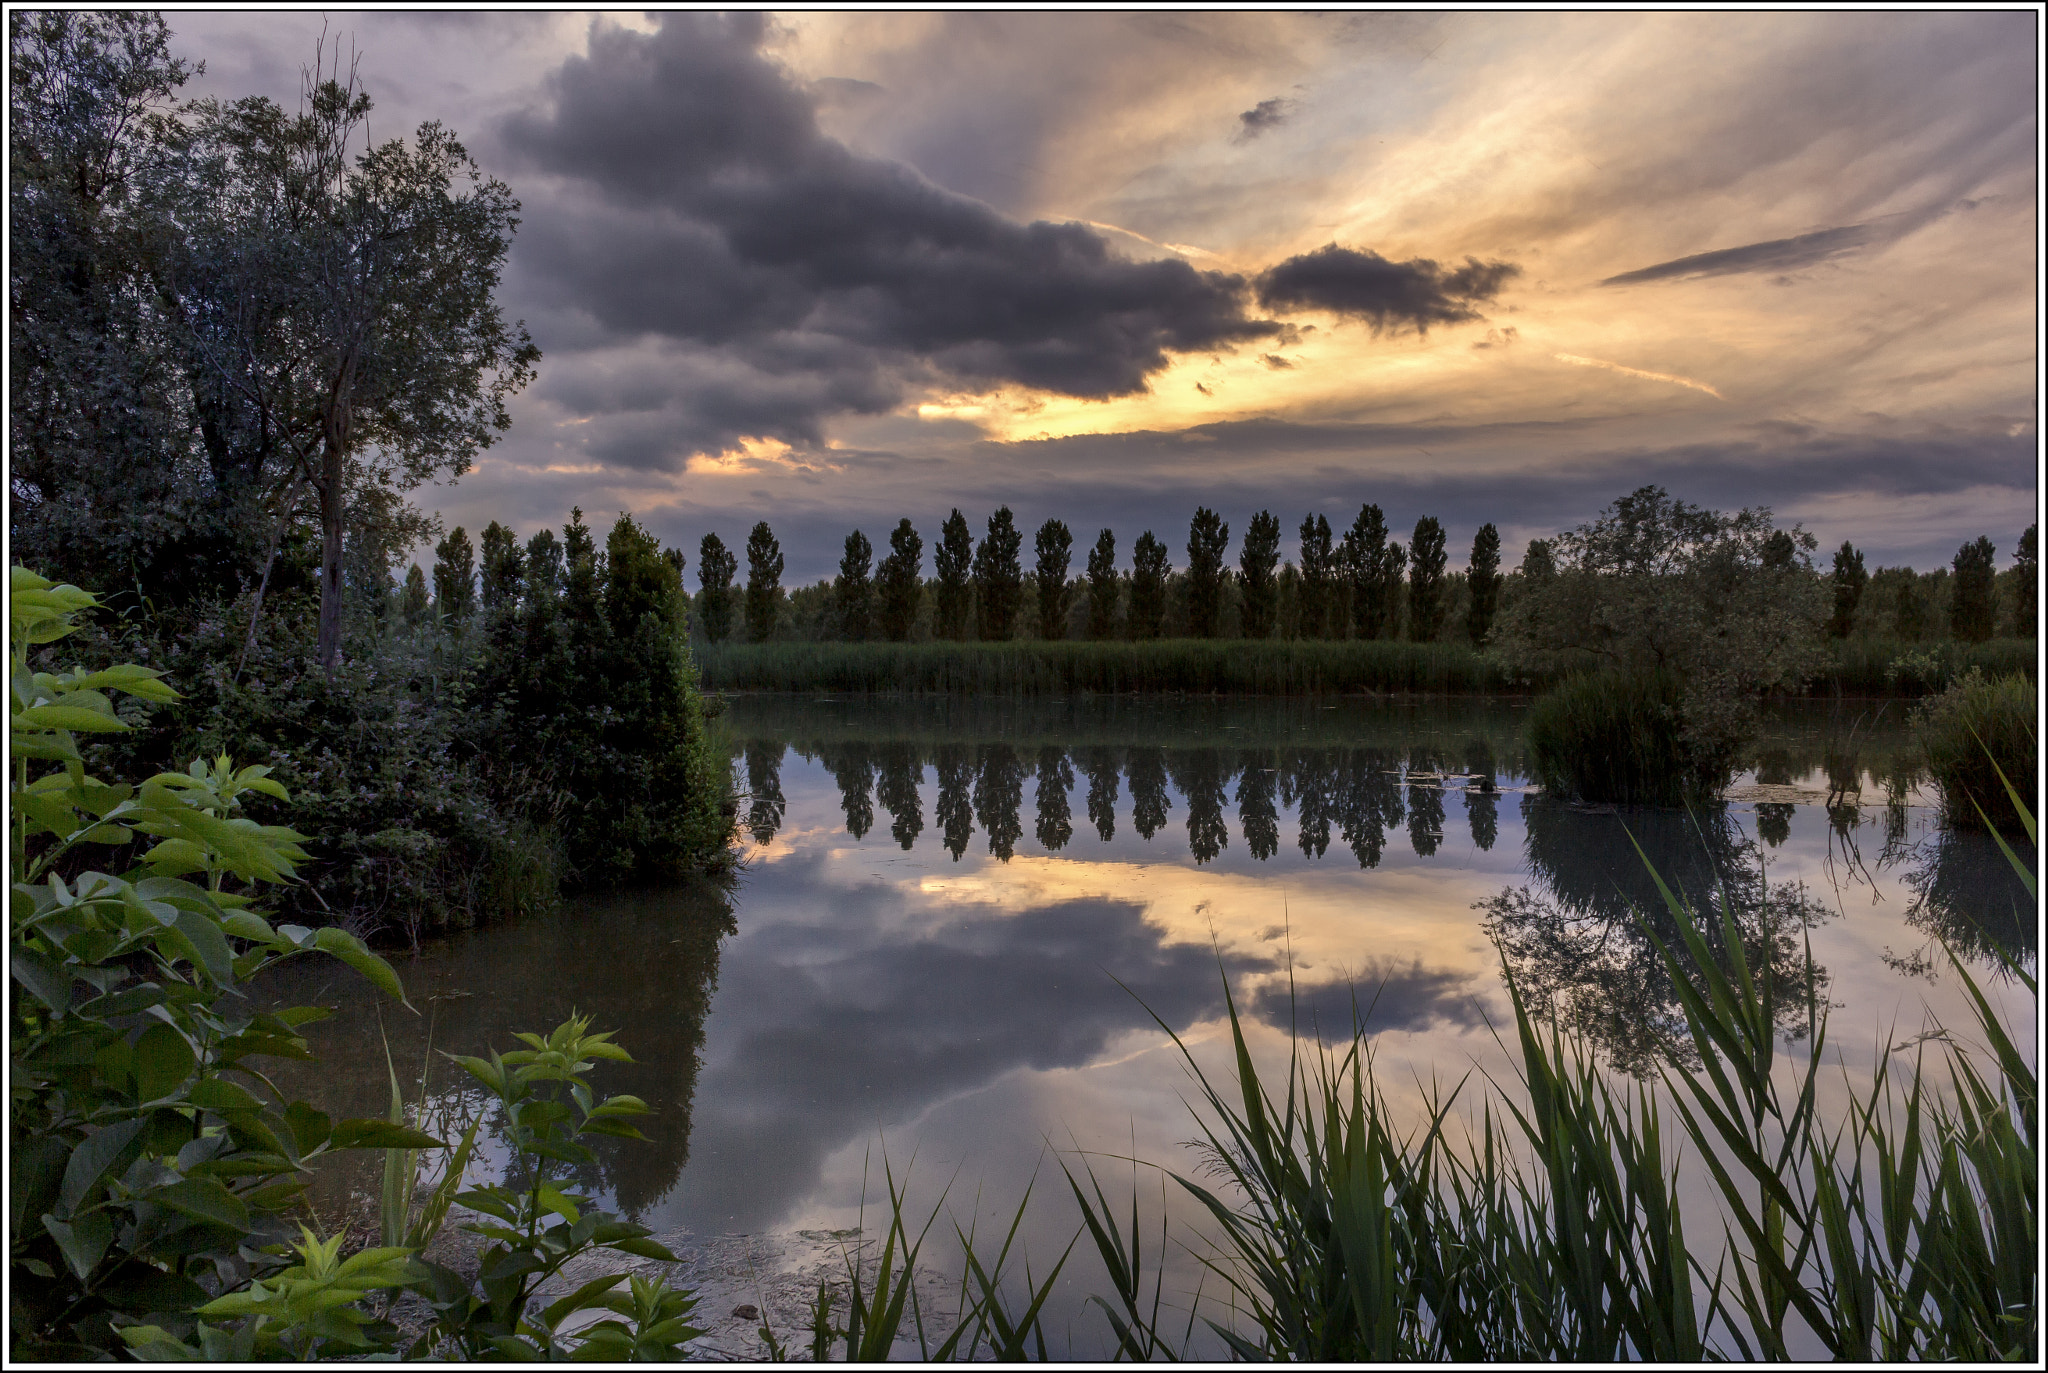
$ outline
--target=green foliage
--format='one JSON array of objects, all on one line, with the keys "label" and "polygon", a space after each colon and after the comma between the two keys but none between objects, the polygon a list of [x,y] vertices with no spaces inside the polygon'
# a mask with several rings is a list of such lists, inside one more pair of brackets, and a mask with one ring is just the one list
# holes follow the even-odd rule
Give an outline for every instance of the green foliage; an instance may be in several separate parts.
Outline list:
[{"label": "green foliage", "polygon": [[1021,534],[1008,507],[1002,506],[989,517],[986,536],[975,551],[972,563],[977,637],[986,641],[1003,641],[1012,638],[1020,603],[1023,577],[1020,560]]},{"label": "green foliage", "polygon": [[861,532],[857,530],[847,535],[838,578],[834,585],[834,601],[839,633],[845,641],[858,642],[867,639],[872,609],[874,587],[871,575],[873,552],[871,544]]},{"label": "green foliage", "polygon": [[1072,546],[1072,536],[1064,522],[1051,518],[1042,525],[1036,535],[1035,548],[1036,559],[1033,579],[1037,605],[1037,637],[1043,640],[1058,640],[1066,637],[1073,593],[1067,574]]},{"label": "green foliage", "polygon": [[781,611],[782,597],[780,578],[784,569],[784,556],[767,522],[761,520],[751,530],[746,547],[749,573],[745,594],[745,619],[750,642],[763,643],[772,635]]},{"label": "green foliage", "polygon": [[1780,541],[1767,510],[1745,510],[1731,517],[1686,504],[1652,485],[1613,502],[1595,521],[1557,538],[1555,575],[1526,576],[1495,633],[1495,650],[1509,667],[1563,674],[1594,664],[1647,680],[1659,677],[1677,686],[1676,719],[1690,782],[1704,782],[1737,755],[1758,727],[1757,704],[1766,693],[1799,691],[1824,663],[1825,590],[1807,559],[1815,541],[1797,528]]},{"label": "green foliage", "polygon": [[1698,750],[1685,736],[1681,688],[1669,674],[1608,671],[1571,676],[1531,705],[1525,727],[1532,775],[1551,795],[1594,802],[1673,805],[1695,796],[1708,796],[1728,783],[1734,756]]},{"label": "green foliage", "polygon": [[891,642],[905,642],[917,620],[922,588],[921,578],[923,543],[909,519],[903,518],[891,535],[891,551],[878,568],[876,588],[880,603],[880,625],[884,638]]},{"label": "green foliage", "polygon": [[1302,639],[1333,638],[1332,616],[1337,570],[1337,557],[1333,551],[1331,530],[1326,517],[1316,515],[1304,518],[1299,530],[1301,579],[1296,608],[1297,634]]},{"label": "green foliage", "polygon": [[1126,635],[1133,640],[1152,640],[1160,637],[1166,608],[1167,579],[1171,572],[1167,547],[1148,530],[1141,534],[1135,545],[1126,618]]},{"label": "green foliage", "polygon": [[1416,524],[1410,550],[1409,605],[1409,637],[1420,642],[1431,642],[1439,635],[1445,617],[1444,578],[1447,555],[1444,532],[1436,518],[1424,516]]},{"label": "green foliage", "polygon": [[410,629],[417,629],[426,623],[430,614],[430,599],[425,574],[417,564],[413,564],[408,571],[401,596],[400,606],[402,622]]},{"label": "green foliage", "polygon": [[1116,632],[1120,582],[1115,563],[1115,535],[1111,529],[1102,529],[1089,554],[1087,568],[1088,591],[1087,636],[1092,641],[1104,641],[1116,637]]},{"label": "green foliage", "polygon": [[[289,799],[265,766],[234,767],[225,756],[133,785],[101,783],[85,771],[76,736],[128,731],[108,692],[166,704],[178,698],[156,671],[131,665],[56,673],[34,668],[32,651],[70,635],[94,596],[13,567],[10,586],[11,906],[11,1324],[16,1354],[45,1359],[110,1358],[121,1328],[150,1318],[189,1330],[192,1308],[282,1265],[271,1247],[287,1238],[282,1219],[306,1162],[332,1149],[439,1143],[378,1121],[333,1121],[313,1107],[255,1095],[245,1083],[267,1087],[255,1059],[310,1057],[297,1028],[323,1013],[307,1008],[256,1012],[241,989],[275,961],[304,952],[327,952],[398,997],[393,971],[344,931],[269,924],[253,907],[259,886],[290,881],[307,856],[295,831],[239,815],[245,794]],[[156,841],[122,877],[90,868],[91,851],[124,848],[139,835]]]},{"label": "green foliage", "polygon": [[1277,623],[1277,588],[1275,568],[1279,558],[1280,527],[1277,518],[1268,511],[1262,510],[1252,517],[1240,553],[1238,578],[1240,589],[1240,633],[1246,639],[1263,640],[1272,637]]},{"label": "green foliage", "polygon": [[[612,1293],[625,1274],[597,1278],[537,1312],[528,1311],[528,1297],[577,1256],[599,1249],[673,1262],[675,1257],[648,1237],[652,1231],[597,1210],[589,1197],[565,1187],[569,1173],[596,1160],[585,1140],[592,1135],[644,1139],[632,1121],[649,1113],[643,1101],[627,1094],[596,1099],[587,1077],[597,1060],[632,1061],[607,1032],[591,1033],[589,1017],[572,1016],[547,1036],[522,1031],[516,1038],[529,1047],[502,1055],[449,1057],[490,1094],[506,1125],[505,1139],[515,1156],[505,1183],[484,1184],[458,1193],[454,1200],[486,1218],[463,1228],[486,1239],[477,1286],[448,1269],[421,1261],[427,1277],[417,1286],[435,1313],[434,1325],[409,1351],[418,1358],[446,1340],[468,1359],[628,1358],[658,1351],[672,1356],[679,1346],[703,1332],[686,1324],[691,1298],[636,1284],[630,1297]],[[563,1323],[578,1312],[600,1308],[628,1317],[632,1325],[606,1321],[587,1350],[568,1343]]]},{"label": "green foliage", "polygon": [[1499,567],[1500,540],[1495,526],[1489,522],[1481,527],[1475,536],[1467,577],[1469,604],[1466,623],[1467,636],[1474,645],[1482,647],[1486,644],[1499,605],[1502,583]]},{"label": "green foliage", "polygon": [[475,603],[475,564],[473,548],[464,528],[458,526],[435,546],[436,560],[433,575],[435,608],[444,621],[458,625],[469,618]]},{"label": "green foliage", "polygon": [[698,617],[707,639],[714,643],[725,642],[730,636],[734,625],[733,582],[737,562],[716,534],[706,533],[700,543],[699,573],[701,590],[698,602]]},{"label": "green foliage", "polygon": [[1196,638],[1215,638],[1218,633],[1225,574],[1224,559],[1229,539],[1229,527],[1215,512],[1199,506],[1191,522],[1187,551],[1187,635]]},{"label": "green foliage", "polygon": [[2016,673],[1989,679],[1974,669],[1938,695],[1927,698],[1913,716],[1914,733],[1943,796],[1944,823],[1965,829],[1992,828],[2012,835],[2020,832],[2020,812],[2007,790],[2007,782],[2029,796],[2036,776],[2036,684]]},{"label": "green foliage", "polygon": [[1950,631],[1957,640],[1970,643],[1981,642],[1991,637],[1994,628],[1993,589],[1995,550],[1989,538],[1980,536],[1977,540],[1963,545],[1958,551],[1953,562],[1954,580],[1950,612]]},{"label": "green foliage", "polygon": [[1869,580],[1862,554],[1846,539],[1834,555],[1831,581],[1833,596],[1833,610],[1828,631],[1830,638],[1841,639],[1848,637],[1854,624],[1857,608]]},{"label": "green foliage", "polygon": [[2015,556],[2015,565],[2005,575],[2011,579],[2011,595],[2007,598],[2010,609],[2008,622],[2009,632],[2016,637],[2031,638],[2037,636],[2037,580],[2038,574],[2037,551],[2037,524],[2030,524],[2020,537]]},{"label": "green foliage", "polygon": [[934,637],[958,641],[967,639],[972,596],[970,577],[975,560],[972,537],[965,518],[956,506],[943,525],[941,539],[934,551],[934,569],[937,585],[934,609]]},{"label": "green foliage", "polygon": [[525,557],[512,530],[493,519],[483,531],[481,538],[481,577],[480,598],[483,608],[490,612],[509,610],[517,605],[524,592]]}]

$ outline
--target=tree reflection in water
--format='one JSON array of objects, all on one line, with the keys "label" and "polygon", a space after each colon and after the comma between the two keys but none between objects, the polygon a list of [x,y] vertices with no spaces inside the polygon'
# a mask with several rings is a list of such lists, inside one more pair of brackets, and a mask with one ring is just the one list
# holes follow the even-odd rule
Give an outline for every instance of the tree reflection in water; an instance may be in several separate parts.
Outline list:
[{"label": "tree reflection in water", "polygon": [[779,781],[779,771],[786,746],[781,741],[749,740],[744,747],[749,797],[746,826],[756,843],[770,844],[781,825],[785,810],[785,802]]},{"label": "tree reflection in water", "polygon": [[924,825],[920,791],[924,770],[915,746],[898,743],[882,746],[875,797],[891,816],[891,835],[905,852],[911,850]]},{"label": "tree reflection in water", "polygon": [[1134,747],[1129,750],[1126,773],[1133,799],[1133,824],[1140,836],[1148,841],[1164,826],[1171,808],[1164,765],[1164,751],[1159,747]]},{"label": "tree reflection in water", "polygon": [[1305,857],[1320,858],[1326,853],[1330,839],[1329,750],[1292,750],[1282,780],[1282,802],[1295,808],[1297,820],[1297,845]]},{"label": "tree reflection in water", "polygon": [[1069,791],[1074,782],[1074,774],[1064,749],[1046,745],[1039,750],[1036,778],[1036,814],[1035,835],[1039,843],[1050,852],[1058,852],[1069,842],[1073,833],[1069,796]]},{"label": "tree reflection in water", "polygon": [[1399,782],[1402,760],[1399,755],[1373,750],[1348,750],[1331,760],[1339,776],[1335,807],[1342,837],[1363,869],[1377,868],[1383,854],[1386,829],[1400,824],[1404,815]]},{"label": "tree reflection in water", "polygon": [[1275,802],[1278,773],[1271,753],[1266,750],[1251,750],[1244,754],[1238,779],[1236,794],[1241,829],[1248,849],[1254,859],[1264,861],[1273,857],[1278,851],[1278,820]]},{"label": "tree reflection in water", "polygon": [[1173,783],[1187,800],[1189,811],[1187,824],[1191,854],[1198,865],[1212,861],[1228,844],[1228,828],[1223,814],[1228,776],[1221,752],[1215,749],[1173,750],[1169,757]]},{"label": "tree reflection in water", "polygon": [[[1537,884],[1509,889],[1475,906],[1486,913],[1484,927],[1532,1009],[1586,1035],[1620,1070],[1647,1076],[1661,1060],[1697,1062],[1676,993],[1637,917],[1641,916],[1671,948],[1680,947],[1675,925],[1644,859],[1692,911],[1716,959],[1726,960],[1720,913],[1725,899],[1751,969],[1760,977],[1766,967],[1776,991],[1776,1023],[1787,1040],[1804,1036],[1808,985],[1802,932],[1826,918],[1827,910],[1795,883],[1768,884],[1760,850],[1737,827],[1723,805],[1695,812],[1664,808],[1582,809],[1532,794],[1523,803],[1528,862]],[[1813,992],[1825,997],[1827,970],[1815,966]]]},{"label": "tree reflection in water", "polygon": [[938,778],[937,821],[942,831],[944,846],[956,862],[960,860],[973,831],[973,820],[969,797],[974,773],[969,745],[942,743],[935,750],[935,764]]},{"label": "tree reflection in water", "polygon": [[[1445,818],[1443,785],[1440,777],[1411,772],[1408,787],[1408,829],[1411,846],[1418,857],[1429,857],[1435,854],[1443,836]],[[1431,773],[1437,771],[1433,763],[1428,765]]]},{"label": "tree reflection in water", "polygon": [[1942,825],[1933,836],[1910,850],[1918,862],[1905,878],[1916,897],[1906,916],[1908,923],[1945,942],[1959,954],[1988,967],[1995,977],[2010,977],[2005,958],[2031,963],[2039,956],[2036,906],[2009,860],[1987,833],[1954,830]]},{"label": "tree reflection in water", "polygon": [[856,743],[840,746],[829,766],[840,792],[846,832],[857,840],[864,838],[874,824],[870,790],[873,780],[873,768],[866,745]]},{"label": "tree reflection in water", "polygon": [[1005,743],[982,745],[980,770],[974,792],[974,815],[987,833],[989,852],[1004,862],[1009,861],[1022,834],[1020,815],[1024,769],[1014,747]]},{"label": "tree reflection in water", "polygon": [[1466,770],[1469,780],[1465,792],[1466,810],[1472,838],[1476,848],[1483,852],[1490,851],[1497,839],[1498,829],[1496,764],[1490,746],[1483,740],[1477,740],[1467,753]]},{"label": "tree reflection in water", "polygon": [[1115,837],[1115,811],[1119,790],[1119,776],[1115,749],[1107,746],[1093,746],[1079,752],[1081,769],[1088,778],[1087,814],[1100,839],[1106,843]]}]

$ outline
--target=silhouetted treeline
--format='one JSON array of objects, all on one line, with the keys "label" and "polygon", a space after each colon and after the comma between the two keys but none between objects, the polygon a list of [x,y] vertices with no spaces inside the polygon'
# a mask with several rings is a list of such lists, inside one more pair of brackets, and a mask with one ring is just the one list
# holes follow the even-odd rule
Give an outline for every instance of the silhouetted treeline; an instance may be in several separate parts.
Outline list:
[{"label": "silhouetted treeline", "polygon": [[[1484,645],[1525,579],[1548,566],[1548,543],[1533,542],[1522,567],[1502,572],[1498,529],[1490,522],[1473,531],[1463,571],[1448,570],[1454,541],[1436,517],[1423,516],[1401,543],[1378,505],[1364,504],[1349,528],[1334,528],[1324,514],[1310,514],[1297,526],[1297,559],[1280,558],[1282,521],[1268,510],[1254,515],[1231,560],[1232,528],[1214,510],[1196,509],[1180,556],[1149,529],[1123,550],[1113,530],[1101,529],[1075,565],[1076,532],[1056,518],[1037,527],[1026,563],[1025,534],[1006,505],[988,517],[981,539],[956,507],[929,545],[906,517],[895,526],[886,558],[860,529],[847,535],[838,577],[799,587],[783,588],[784,553],[767,522],[756,523],[747,539],[745,579],[718,534],[705,534],[700,552],[697,633],[706,641],[1144,640],[1166,638],[1377,640]],[[2029,526],[2003,572],[1988,535],[1962,545],[1951,567],[1923,573],[1899,566],[1866,569],[1862,553],[1845,541],[1821,576],[1832,598],[1831,637],[1913,642],[2034,636],[2035,530]]]}]

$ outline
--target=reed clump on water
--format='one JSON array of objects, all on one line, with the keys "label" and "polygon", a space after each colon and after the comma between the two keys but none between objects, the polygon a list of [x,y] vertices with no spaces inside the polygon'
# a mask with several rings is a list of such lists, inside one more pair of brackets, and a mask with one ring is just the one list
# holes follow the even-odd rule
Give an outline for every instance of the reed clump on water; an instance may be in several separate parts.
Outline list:
[{"label": "reed clump on water", "polygon": [[2037,694],[2034,683],[2016,672],[1993,678],[1972,670],[1939,695],[1928,698],[1913,717],[1914,733],[1943,796],[1944,820],[1951,826],[1969,829],[1993,828],[2007,835],[2017,835],[2022,829],[2019,810],[2007,793],[2007,783],[2028,793],[2033,788],[2038,758],[2034,728]]}]

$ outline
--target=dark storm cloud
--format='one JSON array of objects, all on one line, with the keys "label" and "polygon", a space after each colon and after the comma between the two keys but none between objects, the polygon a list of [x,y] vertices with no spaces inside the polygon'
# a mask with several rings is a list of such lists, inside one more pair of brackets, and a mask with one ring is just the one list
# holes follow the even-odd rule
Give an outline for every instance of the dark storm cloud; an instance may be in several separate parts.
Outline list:
[{"label": "dark storm cloud", "polygon": [[1417,959],[1406,965],[1374,959],[1350,976],[1316,982],[1296,981],[1292,987],[1276,981],[1267,983],[1252,1002],[1252,1014],[1276,1028],[1342,1042],[1358,1027],[1372,1033],[1388,1030],[1416,1031],[1447,1022],[1474,1028],[1483,1021],[1473,999],[1480,989],[1473,975],[1442,968],[1427,968]]},{"label": "dark storm cloud", "polygon": [[679,378],[709,369],[716,383],[700,390],[680,381],[673,450],[720,449],[742,435],[816,444],[830,415],[883,411],[932,378],[967,387],[1011,383],[1089,399],[1137,393],[1174,352],[1213,349],[1278,333],[1279,325],[1247,317],[1245,280],[1170,259],[1140,263],[1114,256],[1102,236],[1079,224],[1018,223],[974,200],[943,190],[904,165],[859,155],[818,131],[813,97],[759,51],[768,27],[764,16],[668,13],[654,35],[594,25],[586,54],[569,58],[553,76],[549,109],[512,115],[499,130],[507,150],[528,169],[553,174],[567,184],[522,235],[517,271],[540,299],[620,337],[653,337],[675,345]]},{"label": "dark storm cloud", "polygon": [[1252,109],[1242,112],[1238,117],[1241,125],[1239,137],[1247,141],[1285,122],[1292,108],[1291,102],[1281,98],[1271,98],[1257,103]]},{"label": "dark storm cloud", "polygon": [[1424,333],[1429,326],[1480,319],[1474,303],[1493,299],[1507,280],[1521,272],[1515,264],[1467,258],[1464,265],[1446,272],[1435,261],[1419,258],[1397,263],[1368,250],[1354,250],[1331,243],[1319,249],[1287,259],[1261,274],[1257,281],[1260,303],[1270,310],[1294,308],[1324,310],[1369,321],[1375,332],[1408,328]]}]

